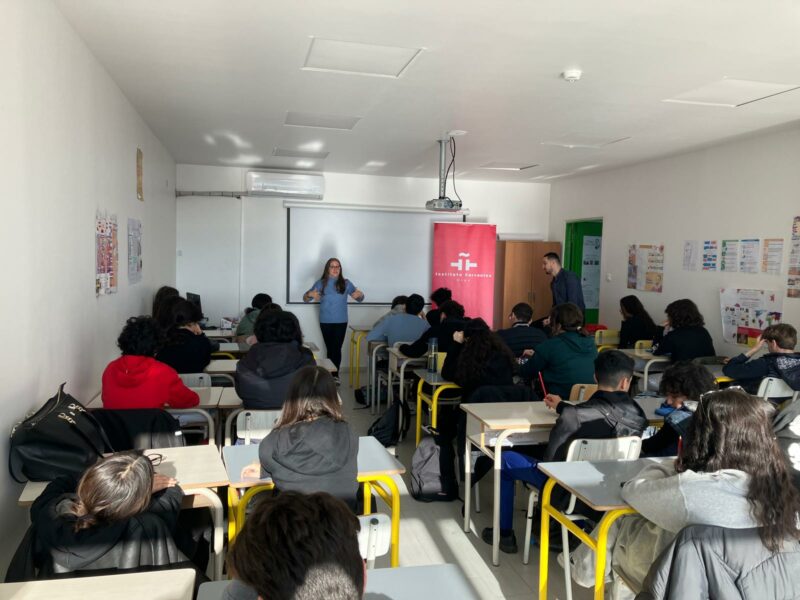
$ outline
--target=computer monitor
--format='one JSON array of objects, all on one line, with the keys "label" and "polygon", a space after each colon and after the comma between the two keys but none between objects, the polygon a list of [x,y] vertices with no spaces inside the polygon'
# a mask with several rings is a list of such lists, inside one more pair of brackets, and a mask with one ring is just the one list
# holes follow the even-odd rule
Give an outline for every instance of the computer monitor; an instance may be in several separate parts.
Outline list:
[{"label": "computer monitor", "polygon": [[187,292],[186,299],[196,305],[198,309],[202,312],[201,298],[199,294]]}]

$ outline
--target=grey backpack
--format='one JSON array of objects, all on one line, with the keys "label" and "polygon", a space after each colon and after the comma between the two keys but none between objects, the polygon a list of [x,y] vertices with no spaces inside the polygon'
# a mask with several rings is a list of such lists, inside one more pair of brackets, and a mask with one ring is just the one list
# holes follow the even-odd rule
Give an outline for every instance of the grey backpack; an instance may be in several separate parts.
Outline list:
[{"label": "grey backpack", "polygon": [[457,497],[457,486],[447,484],[456,482],[443,482],[440,464],[441,449],[433,437],[428,436],[423,438],[412,456],[411,475],[410,479],[412,496],[417,500],[429,502],[436,501],[451,501]]}]

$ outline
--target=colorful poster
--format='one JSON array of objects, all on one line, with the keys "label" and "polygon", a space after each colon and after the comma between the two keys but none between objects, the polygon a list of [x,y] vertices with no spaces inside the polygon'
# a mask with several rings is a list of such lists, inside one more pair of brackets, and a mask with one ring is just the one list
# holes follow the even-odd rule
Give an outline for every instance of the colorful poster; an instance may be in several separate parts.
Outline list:
[{"label": "colorful poster", "polygon": [[743,273],[758,273],[760,266],[760,248],[761,244],[759,239],[741,239],[739,246],[739,271]]},{"label": "colorful poster", "polygon": [[483,318],[488,324],[493,322],[496,237],[496,226],[487,224],[459,223],[434,223],[434,232],[432,289],[443,287],[449,288],[454,296],[464,307],[468,316]]},{"label": "colorful poster", "polygon": [[627,288],[661,293],[663,289],[664,249],[664,244],[634,244],[629,246],[628,273]]},{"label": "colorful poster", "polygon": [[780,322],[782,317],[782,299],[775,291],[750,289],[722,288],[720,292],[720,303],[722,322],[723,339],[727,342],[751,346],[755,345],[757,339],[766,327]]},{"label": "colorful poster", "polygon": [[96,215],[96,230],[95,234],[96,248],[96,295],[104,295],[116,292],[118,283],[118,238],[117,219],[116,215],[111,215],[98,211]]},{"label": "colorful poster", "polygon": [[586,309],[599,309],[600,271],[602,236],[584,236],[583,241],[582,260],[581,283]]},{"label": "colorful poster", "polygon": [[733,272],[738,272],[739,268],[739,240],[723,240],[722,244],[720,266],[720,271]]},{"label": "colorful poster", "polygon": [[141,220],[130,218],[128,220],[128,279],[131,284],[140,282],[142,277],[142,241]]},{"label": "colorful poster", "polygon": [[703,243],[702,270],[705,271],[717,271],[718,255],[718,244],[717,240],[705,240]]},{"label": "colorful poster", "polygon": [[788,266],[787,297],[800,298],[800,216],[796,216],[793,221],[790,252]]},{"label": "colorful poster", "polygon": [[771,275],[778,275],[781,273],[784,241],[781,237],[780,239],[765,239],[763,242],[763,251],[761,265],[761,271]]},{"label": "colorful poster", "polygon": [[690,271],[697,271],[699,252],[699,241],[695,240],[684,241],[683,258],[683,270]]}]

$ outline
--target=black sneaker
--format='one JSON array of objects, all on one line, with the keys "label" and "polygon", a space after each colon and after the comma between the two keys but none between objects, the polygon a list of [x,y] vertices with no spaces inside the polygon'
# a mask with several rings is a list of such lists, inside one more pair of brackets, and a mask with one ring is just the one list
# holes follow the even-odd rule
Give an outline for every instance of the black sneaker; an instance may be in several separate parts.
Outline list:
[{"label": "black sneaker", "polygon": [[[500,535],[499,548],[502,552],[509,554],[514,554],[518,553],[518,548],[516,538],[513,531],[507,535]],[[483,541],[490,545],[493,543],[493,528],[488,527],[483,529],[481,537],[482,537]]]},{"label": "black sneaker", "polygon": [[354,397],[356,402],[364,406],[368,405],[368,401],[365,394],[364,389],[366,388],[359,388],[354,391]]}]

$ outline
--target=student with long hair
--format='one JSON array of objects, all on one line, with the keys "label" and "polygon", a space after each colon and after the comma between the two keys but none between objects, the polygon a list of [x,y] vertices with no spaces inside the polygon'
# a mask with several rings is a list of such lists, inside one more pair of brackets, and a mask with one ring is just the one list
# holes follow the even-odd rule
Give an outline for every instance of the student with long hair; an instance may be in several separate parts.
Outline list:
[{"label": "student with long hair", "polygon": [[176,288],[169,286],[162,286],[157,291],[153,299],[151,316],[157,320],[159,320],[161,307],[162,304],[167,298],[180,296],[179,292]]},{"label": "student with long hair", "polygon": [[336,258],[330,258],[326,263],[321,276],[303,296],[304,303],[315,301],[320,303],[320,327],[328,357],[336,367],[336,373],[335,377],[338,383],[338,372],[341,361],[341,349],[346,335],[348,318],[347,309],[347,300],[348,296],[359,302],[364,301],[364,293],[360,290],[349,280],[344,277],[340,261]]},{"label": "student with long hair", "polygon": [[[758,528],[763,546],[771,553],[779,553],[786,540],[799,541],[798,516],[800,512],[800,494],[792,485],[786,463],[776,441],[771,422],[773,410],[770,404],[739,389],[726,389],[705,394],[701,397],[691,425],[689,438],[676,460],[649,465],[623,487],[622,496],[639,514],[622,517],[614,526],[609,536],[610,559],[607,563],[607,576],[611,567],[638,592],[644,578],[655,559],[681,529],[689,525],[708,525],[732,529]],[[582,546],[573,555],[572,561],[580,568],[573,570],[573,578],[583,585],[592,585],[594,573],[593,552]]]},{"label": "student with long hair", "polygon": [[185,299],[181,299],[172,306],[171,315],[171,324],[167,330],[166,342],[157,355],[158,360],[172,367],[180,374],[191,373],[202,373],[210,362],[212,352],[218,349],[219,345],[211,342],[202,331],[199,324],[203,317],[201,310],[193,303]]},{"label": "student with long hair", "polygon": [[657,331],[657,327],[637,296],[633,295],[629,295],[620,299],[620,311],[622,320],[619,337],[620,341],[619,348],[624,349],[634,348],[636,342],[640,340],[653,340]]},{"label": "student with long hair", "polygon": [[715,351],[712,338],[704,326],[704,319],[695,303],[689,299],[679,299],[669,304],[665,310],[667,317],[663,332],[660,336],[656,334],[654,354],[670,356],[673,362],[692,360],[696,358],[715,356]]}]

